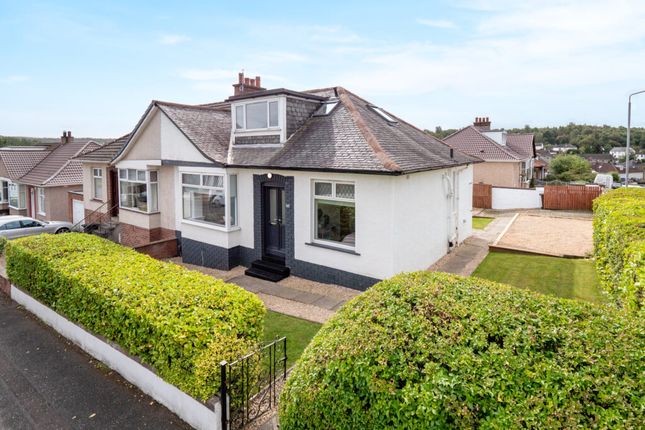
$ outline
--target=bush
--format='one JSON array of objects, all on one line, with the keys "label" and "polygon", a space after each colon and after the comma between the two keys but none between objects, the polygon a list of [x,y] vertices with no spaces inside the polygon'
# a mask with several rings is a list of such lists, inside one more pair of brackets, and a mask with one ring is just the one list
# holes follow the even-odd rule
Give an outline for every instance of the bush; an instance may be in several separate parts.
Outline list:
[{"label": "bush", "polygon": [[550,428],[637,428],[645,421],[645,382],[643,370],[645,343],[645,331],[642,323],[624,313],[590,304],[546,296],[483,280],[440,273],[420,272],[401,275],[381,282],[345,305],[323,327],[309,345],[288,379],[279,403],[281,429]]},{"label": "bush", "polygon": [[643,256],[645,252],[645,189],[639,188],[621,188],[605,194],[594,200],[594,220],[593,224],[594,246],[594,252],[596,267],[602,288],[620,305],[634,312],[638,312],[645,307],[645,275],[643,271]]},{"label": "bush", "polygon": [[0,236],[0,256],[4,254],[5,249],[7,242],[7,241],[6,237],[2,236]]},{"label": "bush", "polygon": [[263,320],[266,311],[261,301],[254,295],[238,287],[170,263],[164,263],[132,250],[91,235],[72,233],[64,235],[40,235],[11,241],[7,247],[7,272],[12,282],[69,319],[83,325],[86,329],[117,343],[127,351],[153,367],[161,377],[188,393],[203,400],[210,398],[219,389],[219,361],[235,359],[247,352],[262,338]]}]

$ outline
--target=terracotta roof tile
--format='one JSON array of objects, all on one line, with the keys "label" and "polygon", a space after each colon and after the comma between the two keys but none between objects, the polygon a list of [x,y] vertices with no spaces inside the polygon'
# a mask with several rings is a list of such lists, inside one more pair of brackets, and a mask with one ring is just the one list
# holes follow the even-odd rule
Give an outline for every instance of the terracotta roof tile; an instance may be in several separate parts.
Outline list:
[{"label": "terracotta roof tile", "polygon": [[48,186],[77,185],[82,184],[82,173],[81,169],[74,166],[69,166],[73,157],[81,153],[88,148],[92,148],[96,143],[91,141],[87,142],[74,141],[72,142],[58,145],[51,150],[46,156],[25,175],[17,179],[17,182],[37,186]]},{"label": "terracotta roof tile", "polygon": [[49,150],[8,150],[0,150],[0,158],[9,179],[13,181],[23,176],[41,161],[49,154]]},{"label": "terracotta roof tile", "polygon": [[[527,139],[523,138],[516,140],[512,137],[512,141],[518,145],[511,147],[508,143],[508,139],[512,134],[507,135],[507,146],[500,145],[492,139],[482,133],[473,126],[468,126],[443,139],[447,144],[465,153],[479,158],[486,161],[506,161],[523,160],[531,156],[518,153],[516,147],[524,152],[528,152],[524,146]],[[531,136],[531,146],[532,144],[532,134]]]}]

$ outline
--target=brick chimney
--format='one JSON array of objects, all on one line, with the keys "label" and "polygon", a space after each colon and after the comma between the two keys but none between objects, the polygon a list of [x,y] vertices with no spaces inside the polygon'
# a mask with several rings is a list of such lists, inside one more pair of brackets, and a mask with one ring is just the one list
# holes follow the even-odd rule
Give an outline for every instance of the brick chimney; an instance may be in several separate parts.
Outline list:
[{"label": "brick chimney", "polygon": [[476,117],[474,123],[473,122],[474,127],[478,129],[480,131],[489,131],[491,128],[491,122],[488,117]]},{"label": "brick chimney", "polygon": [[61,143],[64,144],[72,142],[74,139],[72,135],[71,131],[63,131],[63,133],[61,137]]},{"label": "brick chimney", "polygon": [[265,90],[266,89],[261,87],[261,80],[260,76],[256,76],[255,79],[252,79],[244,76],[244,72],[240,72],[238,75],[238,83],[233,84],[234,90],[234,96],[256,92]]}]

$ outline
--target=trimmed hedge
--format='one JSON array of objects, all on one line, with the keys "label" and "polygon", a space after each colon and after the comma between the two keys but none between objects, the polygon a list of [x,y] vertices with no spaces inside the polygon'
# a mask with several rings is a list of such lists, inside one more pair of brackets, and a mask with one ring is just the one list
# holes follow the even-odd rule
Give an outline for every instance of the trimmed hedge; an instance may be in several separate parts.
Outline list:
[{"label": "trimmed hedge", "polygon": [[467,278],[441,273],[420,272],[401,275],[381,282],[345,305],[322,328],[307,348],[291,374],[281,395],[279,406],[281,429],[332,429],[555,428],[638,428],[645,422],[645,326],[636,319],[610,308],[542,295],[476,278]]},{"label": "trimmed hedge", "polygon": [[0,236],[0,256],[3,255],[6,247],[7,241],[6,237],[2,236]]},{"label": "trimmed hedge", "polygon": [[41,235],[10,241],[7,246],[7,272],[12,282],[27,291],[35,298],[89,330],[114,342],[155,369],[162,378],[195,397],[205,400],[214,395],[219,387],[219,361],[240,358],[262,339],[265,307],[256,296],[238,287],[171,263],[165,263],[92,235],[71,233],[63,235]]},{"label": "trimmed hedge", "polygon": [[645,273],[643,268],[645,264],[645,189],[639,188],[622,188],[607,193],[594,200],[594,252],[597,270],[602,287],[614,300],[617,304],[633,312],[640,312],[645,306]]}]

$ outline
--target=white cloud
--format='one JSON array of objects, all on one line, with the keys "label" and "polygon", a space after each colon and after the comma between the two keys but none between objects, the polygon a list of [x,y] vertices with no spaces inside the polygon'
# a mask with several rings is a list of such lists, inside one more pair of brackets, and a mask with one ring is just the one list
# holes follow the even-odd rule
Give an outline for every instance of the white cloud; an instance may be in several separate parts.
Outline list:
[{"label": "white cloud", "polygon": [[25,75],[10,75],[0,79],[0,82],[8,84],[20,83],[25,82],[30,80],[30,77]]},{"label": "white cloud", "polygon": [[190,37],[184,35],[172,34],[164,34],[166,35],[162,35],[160,39],[160,43],[164,45],[169,45],[173,46],[190,41]]},{"label": "white cloud", "polygon": [[456,24],[454,22],[447,20],[420,19],[418,19],[417,22],[422,25],[435,28],[446,29],[451,29],[456,28]]}]

